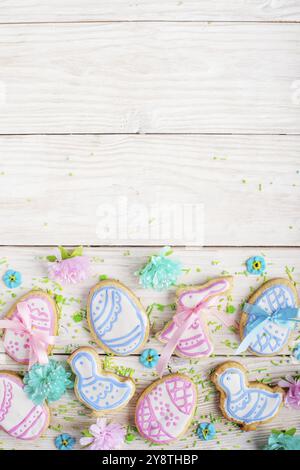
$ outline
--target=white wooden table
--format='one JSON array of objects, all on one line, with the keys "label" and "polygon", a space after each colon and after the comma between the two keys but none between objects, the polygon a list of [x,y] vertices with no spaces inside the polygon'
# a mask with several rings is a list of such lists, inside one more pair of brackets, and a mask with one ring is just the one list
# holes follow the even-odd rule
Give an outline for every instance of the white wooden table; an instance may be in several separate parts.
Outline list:
[{"label": "white wooden table", "polygon": [[[300,0],[136,0],[1,0],[0,8],[0,277],[10,267],[23,274],[23,286],[10,292],[1,281],[0,306],[2,316],[17,297],[37,285],[61,296],[60,344],[55,349],[56,358],[63,360],[79,345],[88,345],[92,341],[85,321],[77,313],[85,310],[88,291],[101,274],[120,279],[135,291],[146,307],[155,304],[150,317],[152,328],[149,346],[162,350],[153,336],[172,315],[170,306],[174,301],[174,289],[159,294],[140,288],[134,273],[157,248],[157,239],[145,237],[134,217],[124,222],[119,209],[110,218],[107,227],[101,218],[103,203],[115,207],[122,198],[132,207],[137,204],[145,209],[154,203],[199,205],[204,215],[204,248],[198,242],[185,249],[172,231],[167,243],[176,247],[174,256],[182,260],[185,270],[179,282],[200,283],[226,272],[236,276],[232,298],[223,300],[224,309],[228,303],[237,309],[230,317],[239,319],[239,303],[264,279],[245,275],[245,260],[251,256],[264,253],[267,263],[267,277],[289,276],[300,282],[300,223],[299,212],[300,176]],[[256,432],[244,433],[221,417],[216,394],[208,379],[213,367],[233,355],[239,337],[211,314],[209,321],[216,353],[208,360],[194,361],[172,358],[170,369],[187,373],[199,384],[199,403],[194,423],[185,437],[166,449],[256,449],[265,444],[271,428],[300,428],[300,414],[285,408],[271,424],[262,426]],[[61,432],[68,432],[79,440],[81,430],[88,427],[94,420],[70,391],[52,407],[51,427],[43,438],[30,444],[11,439],[4,432],[0,432],[0,446],[4,449],[54,449],[54,437]],[[60,290],[48,279],[44,257],[58,244],[69,246],[83,244],[92,260],[92,275],[85,284]],[[275,384],[279,377],[300,370],[300,366],[289,356],[297,335],[279,357],[259,358],[246,354],[238,359],[248,367],[251,378]],[[155,372],[142,368],[136,355],[128,358],[114,358],[111,367],[124,364],[133,368],[138,392],[155,379]],[[215,440],[203,443],[194,435],[197,422],[212,419],[216,421],[217,435]],[[136,396],[128,407],[110,418],[132,425]],[[0,364],[2,369],[23,370],[5,355],[1,343]],[[135,449],[153,448],[138,436],[128,447]],[[128,229],[125,236],[121,227],[114,233],[109,231],[121,219]],[[159,224],[155,218],[148,224]]]}]

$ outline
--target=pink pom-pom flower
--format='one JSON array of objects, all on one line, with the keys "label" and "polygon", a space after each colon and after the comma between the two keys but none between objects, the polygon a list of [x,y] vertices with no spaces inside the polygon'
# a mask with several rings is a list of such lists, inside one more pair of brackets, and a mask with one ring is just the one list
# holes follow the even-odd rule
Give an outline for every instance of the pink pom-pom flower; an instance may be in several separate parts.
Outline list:
[{"label": "pink pom-pom flower", "polygon": [[107,423],[107,420],[104,418],[98,418],[96,424],[90,425],[89,431],[85,432],[85,436],[80,439],[80,444],[88,450],[113,450],[121,448],[125,438],[126,431],[120,424],[116,423]]},{"label": "pink pom-pom flower", "polygon": [[288,389],[285,396],[285,406],[293,408],[299,410],[300,408],[300,379],[296,377],[294,378],[291,376],[287,376],[284,380],[280,380],[278,384],[280,386],[284,388]]},{"label": "pink pom-pom flower", "polygon": [[49,261],[48,268],[49,277],[54,280],[62,284],[75,284],[85,280],[88,276],[90,268],[90,262],[88,257],[82,254],[82,247],[75,248],[70,254],[64,247],[59,247],[59,249],[56,256],[48,256],[47,259]]}]

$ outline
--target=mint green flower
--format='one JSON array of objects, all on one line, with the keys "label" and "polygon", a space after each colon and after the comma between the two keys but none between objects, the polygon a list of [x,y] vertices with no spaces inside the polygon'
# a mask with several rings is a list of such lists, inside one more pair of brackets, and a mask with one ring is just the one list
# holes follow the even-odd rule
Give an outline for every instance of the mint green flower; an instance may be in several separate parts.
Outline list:
[{"label": "mint green flower", "polygon": [[264,450],[300,450],[300,436],[295,436],[296,429],[292,429],[287,431],[279,431],[273,430],[268,440],[268,444],[264,448]]},{"label": "mint green flower", "polygon": [[135,274],[139,276],[140,284],[145,288],[151,288],[155,290],[160,291],[167,289],[171,286],[176,284],[178,276],[181,274],[181,263],[177,261],[167,258],[172,252],[170,247],[164,247],[158,255],[152,255],[149,260],[147,264],[139,271]]},{"label": "mint green flower", "polygon": [[71,372],[67,372],[61,364],[50,358],[49,363],[44,365],[34,364],[30,370],[26,374],[23,381],[25,385],[24,390],[28,396],[36,405],[40,405],[46,400],[50,402],[58,401],[67,389],[73,388],[73,382],[70,380]]}]

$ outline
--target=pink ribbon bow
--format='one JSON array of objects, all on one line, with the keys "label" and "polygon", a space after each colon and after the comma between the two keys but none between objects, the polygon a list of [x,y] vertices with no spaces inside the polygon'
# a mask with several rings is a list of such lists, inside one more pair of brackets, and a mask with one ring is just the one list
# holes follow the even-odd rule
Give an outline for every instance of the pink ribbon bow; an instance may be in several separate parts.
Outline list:
[{"label": "pink ribbon bow", "polygon": [[157,366],[157,371],[160,377],[161,377],[172,355],[185,331],[199,318],[198,314],[200,309],[202,309],[206,306],[206,302],[200,302],[199,304],[192,308],[187,307],[182,305],[178,308],[181,309],[174,315],[173,320],[175,324],[176,329],[172,336],[164,348],[158,363]]},{"label": "pink ribbon bow", "polygon": [[26,302],[21,302],[17,304],[18,318],[12,320],[8,319],[0,320],[0,328],[7,329],[14,331],[17,333],[23,332],[29,336],[29,370],[35,363],[44,364],[48,364],[48,359],[47,350],[49,345],[53,345],[55,341],[55,337],[51,336],[47,333],[39,331],[33,327],[29,308]]}]

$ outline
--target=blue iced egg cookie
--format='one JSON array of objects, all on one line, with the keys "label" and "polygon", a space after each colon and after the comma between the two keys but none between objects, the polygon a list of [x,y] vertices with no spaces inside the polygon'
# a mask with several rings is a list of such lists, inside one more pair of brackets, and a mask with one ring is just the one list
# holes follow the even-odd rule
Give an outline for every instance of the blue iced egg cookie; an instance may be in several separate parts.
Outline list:
[{"label": "blue iced egg cookie", "polygon": [[142,348],[148,337],[149,331],[149,326],[148,317],[142,305],[137,297],[124,285],[118,281],[114,280],[104,280],[93,287],[89,293],[87,309],[87,317],[91,332],[94,337],[96,342],[107,352],[122,356],[126,356],[135,352]]},{"label": "blue iced egg cookie", "polygon": [[288,342],[290,336],[295,327],[300,315],[298,294],[293,282],[284,278],[277,278],[266,282],[255,292],[253,293],[243,307],[240,325],[240,331],[242,339],[249,338],[247,346],[255,355],[268,356],[278,354]]}]

